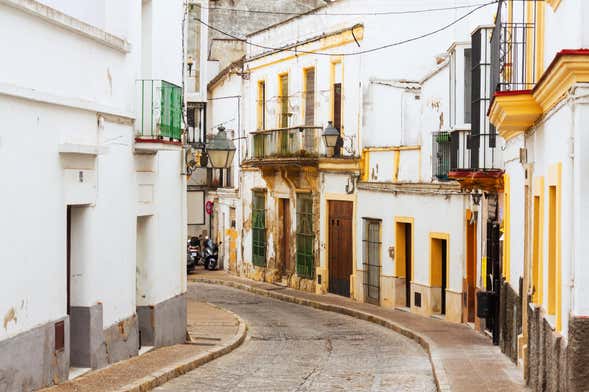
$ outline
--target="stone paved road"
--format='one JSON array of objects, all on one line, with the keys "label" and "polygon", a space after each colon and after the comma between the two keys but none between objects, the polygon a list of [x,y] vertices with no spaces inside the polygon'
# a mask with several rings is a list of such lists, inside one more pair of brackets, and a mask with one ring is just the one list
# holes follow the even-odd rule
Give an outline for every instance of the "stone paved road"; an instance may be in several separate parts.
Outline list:
[{"label": "stone paved road", "polygon": [[189,296],[194,299],[213,303],[235,312],[247,322],[249,327],[249,336],[242,346],[233,352],[207,364],[156,389],[162,391],[186,392],[191,391],[257,391],[430,391],[436,391],[430,364],[426,354],[418,344],[411,340],[377,325],[345,316],[267,298],[230,288],[199,283],[189,286]]}]

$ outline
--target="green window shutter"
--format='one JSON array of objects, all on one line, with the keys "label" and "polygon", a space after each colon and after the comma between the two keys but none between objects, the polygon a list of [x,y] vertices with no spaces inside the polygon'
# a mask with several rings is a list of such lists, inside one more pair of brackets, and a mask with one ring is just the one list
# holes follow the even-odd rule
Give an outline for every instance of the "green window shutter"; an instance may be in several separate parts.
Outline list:
[{"label": "green window shutter", "polygon": [[314,242],[312,200],[311,195],[307,194],[297,194],[297,210],[296,247],[296,271],[298,276],[310,279],[314,279],[314,265],[313,244]]},{"label": "green window shutter", "polygon": [[161,102],[160,125],[160,136],[177,140],[181,140],[182,100],[182,89],[179,87],[167,82],[163,81],[161,83]]},{"label": "green window shutter", "polygon": [[252,261],[255,266],[266,267],[266,237],[265,214],[265,194],[262,192],[253,192],[252,225]]}]

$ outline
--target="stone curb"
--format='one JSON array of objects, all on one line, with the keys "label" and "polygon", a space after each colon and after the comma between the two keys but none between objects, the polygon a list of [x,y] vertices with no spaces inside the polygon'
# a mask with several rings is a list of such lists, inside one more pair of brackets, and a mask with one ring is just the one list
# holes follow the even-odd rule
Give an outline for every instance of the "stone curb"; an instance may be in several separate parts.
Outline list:
[{"label": "stone curb", "polygon": [[144,392],[155,388],[167,382],[211,361],[228,353],[234,350],[242,344],[246,338],[248,329],[247,325],[243,319],[233,312],[215,305],[209,304],[215,307],[231,314],[238,320],[239,325],[237,333],[225,346],[210,349],[193,357],[161,369],[155,372],[117,390],[117,392]]},{"label": "stone curb", "polygon": [[189,278],[189,282],[196,282],[228,286],[271,298],[306,306],[312,307],[320,310],[329,311],[349,316],[377,324],[394,331],[417,342],[427,352],[431,365],[437,389],[440,392],[447,392],[451,391],[440,355],[436,351],[434,342],[429,338],[387,319],[365,312],[351,308],[293,296],[259,288],[243,283],[219,279],[203,278]]}]

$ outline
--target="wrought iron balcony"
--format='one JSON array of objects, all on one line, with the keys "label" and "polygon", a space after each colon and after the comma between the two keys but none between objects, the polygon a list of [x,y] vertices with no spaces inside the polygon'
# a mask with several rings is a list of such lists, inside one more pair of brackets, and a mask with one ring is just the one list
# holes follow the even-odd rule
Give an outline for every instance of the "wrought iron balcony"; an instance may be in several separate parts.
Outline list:
[{"label": "wrought iron balcony", "polygon": [[137,81],[137,117],[135,123],[136,138],[147,139],[175,141],[180,141],[182,137],[182,88],[171,83],[161,80],[142,79]]},{"label": "wrought iron balcony", "polygon": [[[529,90],[534,87],[535,77],[535,23],[505,21],[507,1],[501,0],[498,5],[496,20],[491,39],[491,86],[497,91],[514,91]],[[536,7],[536,2],[531,6]]]},{"label": "wrought iron balcony", "polygon": [[253,132],[250,134],[251,152],[249,159],[288,158],[316,158],[321,155],[323,148],[321,137],[322,128],[314,126],[301,126],[295,127],[277,129]]},{"label": "wrought iron balcony", "polygon": [[467,173],[477,172],[494,171],[500,170],[503,166],[503,161],[500,147],[504,142],[496,133],[486,134],[473,134],[468,130],[456,130],[451,132],[437,132],[432,134],[432,175],[439,180],[447,180],[452,178],[456,179]]}]

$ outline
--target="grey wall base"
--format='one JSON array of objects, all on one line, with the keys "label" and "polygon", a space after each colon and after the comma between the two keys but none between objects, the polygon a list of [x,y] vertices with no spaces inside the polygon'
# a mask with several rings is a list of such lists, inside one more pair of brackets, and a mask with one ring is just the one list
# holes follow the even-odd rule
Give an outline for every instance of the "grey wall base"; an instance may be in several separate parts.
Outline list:
[{"label": "grey wall base", "polygon": [[89,307],[71,307],[70,312],[71,316],[71,362],[72,366],[80,367],[101,368],[109,364],[135,356],[138,352],[138,332],[137,319],[135,315],[103,330],[103,316],[102,303]]},{"label": "grey wall base", "polygon": [[567,377],[569,391],[575,392],[582,391],[586,391],[589,385],[589,319],[585,317],[574,317],[569,320],[568,346],[567,349],[566,367],[568,372]]},{"label": "grey wall base", "polygon": [[105,345],[103,327],[103,314],[102,305],[100,303],[90,307],[70,307],[71,331],[71,366],[91,368],[95,369],[103,367],[108,364]]},{"label": "grey wall base", "polygon": [[[69,321],[67,317],[40,326],[0,342],[0,392],[25,391],[30,391],[65,381],[68,377],[69,367]],[[55,324],[59,321],[64,321],[64,327],[65,346],[63,350],[55,351]]]},{"label": "grey wall base", "polygon": [[515,363],[517,363],[518,353],[518,337],[522,332],[522,310],[521,299],[517,292],[513,289],[509,283],[503,282],[501,287],[500,306],[500,337],[499,344],[501,351]]},{"label": "grey wall base", "polygon": [[131,317],[121,321],[104,330],[105,345],[106,345],[107,360],[109,364],[130,358],[134,356],[138,355],[139,342],[138,325],[138,320],[135,314]]},{"label": "grey wall base", "polygon": [[[587,390],[585,389],[568,389],[569,383],[567,379],[567,368],[570,364],[567,363],[567,349],[566,344],[561,335],[556,333],[544,318],[541,309],[534,306],[530,306],[528,313],[528,384],[533,391],[558,392],[563,392],[572,390],[576,391]],[[585,339],[585,346],[589,342]],[[583,381],[586,383],[587,379]]]},{"label": "grey wall base", "polygon": [[144,346],[163,346],[184,343],[186,338],[186,322],[187,318],[186,311],[186,297],[184,293],[155,305],[137,307],[137,313],[139,320],[139,328],[141,335],[141,344]]}]

